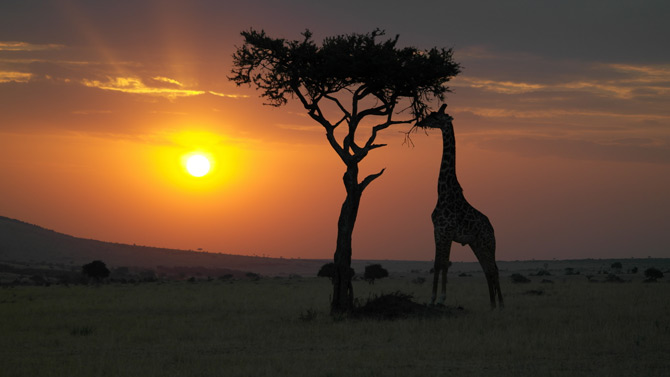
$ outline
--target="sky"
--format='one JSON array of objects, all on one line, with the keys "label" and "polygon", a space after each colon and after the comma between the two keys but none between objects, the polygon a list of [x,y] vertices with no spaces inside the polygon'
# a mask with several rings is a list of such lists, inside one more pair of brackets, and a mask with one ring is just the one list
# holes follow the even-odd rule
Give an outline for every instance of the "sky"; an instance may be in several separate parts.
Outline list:
[{"label": "sky", "polygon": [[[80,237],[132,244],[284,258],[332,258],[335,247],[337,217],[345,194],[341,179],[345,167],[327,143],[324,132],[295,100],[282,107],[265,106],[258,91],[229,82],[235,48],[242,45],[241,30],[263,29],[272,37],[296,39],[308,28],[318,43],[327,36],[385,30],[389,39],[399,34],[399,46],[451,48],[463,71],[449,83],[448,112],[453,116],[457,143],[457,173],[468,202],[488,216],[495,228],[499,260],[670,257],[670,48],[669,1],[411,1],[170,1],[4,0],[0,2],[0,214]],[[416,133],[411,147],[403,143],[407,125],[387,129],[380,137],[389,146],[375,150],[361,163],[361,173],[386,172],[365,190],[354,234],[353,259],[431,260],[435,256],[430,215],[434,207],[441,150],[440,133]],[[187,174],[183,157],[196,151],[208,155],[212,163],[212,172],[198,179]],[[452,261],[474,261],[470,248],[452,246]]]}]

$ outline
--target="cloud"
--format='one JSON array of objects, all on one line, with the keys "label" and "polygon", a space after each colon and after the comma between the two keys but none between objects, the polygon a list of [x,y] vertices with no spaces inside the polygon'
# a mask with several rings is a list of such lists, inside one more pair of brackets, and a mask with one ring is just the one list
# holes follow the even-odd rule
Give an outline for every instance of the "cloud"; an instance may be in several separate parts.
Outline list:
[{"label": "cloud", "polygon": [[160,76],[157,76],[152,78],[152,80],[153,80],[166,83],[173,84],[179,87],[183,87],[184,85],[180,82],[176,80],[169,78]]},{"label": "cloud", "polygon": [[552,109],[532,110],[508,108],[484,107],[472,106],[474,107],[459,107],[457,112],[468,112],[478,116],[490,118],[507,118],[530,119],[564,118],[567,116],[574,116],[596,118],[612,118],[633,120],[637,121],[648,120],[670,120],[670,115],[641,113],[631,113],[625,114],[608,111],[585,110],[573,109]]},{"label": "cloud", "polygon": [[97,80],[92,80],[84,79],[81,81],[83,85],[104,90],[135,94],[140,94],[166,97],[172,99],[179,97],[197,96],[205,93],[205,91],[197,90],[156,87],[147,86],[140,78],[134,77],[117,77],[113,78],[108,78],[105,82]]},{"label": "cloud", "polygon": [[546,87],[546,85],[538,84],[531,84],[522,82],[502,81],[488,80],[490,79],[470,78],[460,78],[458,82],[465,82],[468,87],[475,88],[480,88],[485,90],[503,94],[517,94],[537,91]]},{"label": "cloud", "polygon": [[0,41],[0,51],[36,51],[55,50],[62,49],[65,45],[57,44],[33,44],[25,42],[13,41]]},{"label": "cloud", "polygon": [[582,160],[632,162],[670,164],[670,148],[666,142],[645,138],[637,138],[617,139],[606,142],[602,142],[565,138],[541,138],[529,136],[510,136],[484,139],[475,143],[486,149],[502,150],[528,157],[555,157]]},{"label": "cloud", "polygon": [[249,96],[247,95],[228,94],[212,91],[208,91],[208,93],[209,93],[216,96],[228,98],[249,98]]},{"label": "cloud", "polygon": [[30,81],[33,77],[32,73],[19,72],[9,71],[0,71],[0,83],[15,82],[20,83],[24,83]]}]

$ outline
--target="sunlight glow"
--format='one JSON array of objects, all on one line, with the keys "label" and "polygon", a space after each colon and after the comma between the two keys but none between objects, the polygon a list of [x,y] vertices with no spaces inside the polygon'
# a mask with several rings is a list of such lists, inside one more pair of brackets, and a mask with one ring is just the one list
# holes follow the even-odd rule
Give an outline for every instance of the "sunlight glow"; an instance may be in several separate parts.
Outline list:
[{"label": "sunlight glow", "polygon": [[210,170],[210,163],[208,159],[204,155],[200,154],[194,154],[188,158],[186,164],[186,168],[189,173],[190,174],[195,177],[201,177],[207,174]]}]

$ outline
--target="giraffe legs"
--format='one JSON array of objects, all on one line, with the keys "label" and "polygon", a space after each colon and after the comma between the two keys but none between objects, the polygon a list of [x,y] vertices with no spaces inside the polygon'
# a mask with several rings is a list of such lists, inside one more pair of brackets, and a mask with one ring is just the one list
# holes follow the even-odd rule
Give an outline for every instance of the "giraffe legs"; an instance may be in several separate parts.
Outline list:
[{"label": "giraffe legs", "polygon": [[496,295],[497,297],[500,308],[504,307],[502,294],[500,286],[498,269],[495,260],[495,247],[483,247],[480,245],[470,245],[483,270],[486,278],[489,291],[490,302],[492,310],[496,308]]},{"label": "giraffe legs", "polygon": [[450,249],[452,241],[447,238],[442,232],[435,228],[436,255],[435,253],[434,271],[432,291],[431,301],[431,305],[434,305],[437,297],[437,291],[440,273],[442,273],[441,295],[438,303],[443,305],[446,300],[446,289],[448,268],[450,264],[449,261]]}]

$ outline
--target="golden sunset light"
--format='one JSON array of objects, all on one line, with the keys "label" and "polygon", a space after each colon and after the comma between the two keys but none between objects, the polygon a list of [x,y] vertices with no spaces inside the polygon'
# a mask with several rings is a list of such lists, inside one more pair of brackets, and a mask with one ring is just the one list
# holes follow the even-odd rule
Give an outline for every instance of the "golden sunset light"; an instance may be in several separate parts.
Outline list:
[{"label": "golden sunset light", "polygon": [[0,376],[204,376],[352,377],[387,376],[667,376],[670,365],[670,83],[670,0],[500,1],[431,1],[1,0],[0,13]]},{"label": "golden sunset light", "polygon": [[189,174],[195,177],[201,177],[207,174],[210,170],[210,163],[209,159],[202,154],[196,153],[187,157],[186,162],[186,168]]},{"label": "golden sunset light", "polygon": [[[449,81],[445,101],[455,126],[459,178],[469,200],[495,223],[500,259],[551,259],[607,256],[666,255],[669,203],[670,126],[667,48],[640,28],[620,26],[634,21],[619,17],[616,6],[607,9],[612,29],[592,34],[585,16],[556,37],[552,23],[536,24],[501,9],[488,15],[487,22],[466,23],[479,11],[469,5],[436,5],[434,13],[402,4],[382,18],[373,5],[360,4],[359,18],[346,25],[327,21],[341,10],[334,4],[316,6],[306,18],[293,12],[294,5],[265,4],[261,13],[236,4],[225,10],[210,2],[176,3],[146,2],[134,5],[93,4],[77,1],[47,5],[35,20],[27,4],[0,5],[0,154],[4,184],[0,188],[0,214],[80,236],[129,243],[279,257],[330,258],[338,233],[332,227],[346,194],[341,182],[345,166],[331,147],[322,126],[313,120],[296,97],[276,108],[256,88],[231,82],[234,49],[243,42],[240,32],[253,28],[264,29],[272,37],[295,39],[308,27],[317,46],[326,37],[381,28],[398,38],[398,47],[453,48],[454,58],[464,69]],[[435,204],[441,144],[438,132],[412,134],[413,148],[403,143],[410,124],[395,124],[377,135],[375,143],[388,145],[372,150],[360,164],[360,179],[386,169],[364,192],[353,238],[354,258],[432,260],[434,251],[430,214]],[[372,132],[370,118],[363,121],[355,140],[363,145]],[[469,250],[455,246],[452,259],[475,261]],[[214,222],[231,224],[226,235],[208,225]],[[253,237],[253,228],[264,227],[273,237]],[[122,217],[144,218],[141,229]],[[41,24],[40,28],[25,27],[23,18]],[[346,133],[339,126],[334,136],[341,143]],[[400,19],[426,19],[410,27]],[[594,222],[602,236],[591,237]],[[334,104],[324,114],[336,114],[338,107]],[[123,16],[125,27],[111,21]],[[187,161],[196,151],[204,156]],[[181,233],[172,229],[198,229]]]}]

